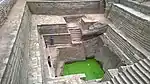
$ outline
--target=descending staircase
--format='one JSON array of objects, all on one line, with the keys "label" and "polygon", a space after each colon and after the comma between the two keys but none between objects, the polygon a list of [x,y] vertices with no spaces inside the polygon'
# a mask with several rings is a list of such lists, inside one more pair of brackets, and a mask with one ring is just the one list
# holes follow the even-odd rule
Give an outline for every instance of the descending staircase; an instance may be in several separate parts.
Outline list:
[{"label": "descending staircase", "polygon": [[[111,77],[109,81],[102,82],[96,84],[150,84],[150,59],[149,44],[149,38],[145,37],[136,36],[136,33],[138,36],[138,32],[134,31],[127,26],[128,30],[122,30],[119,24],[125,25],[124,24],[124,23],[118,20],[119,18],[121,16],[117,16],[118,18],[114,18],[112,14],[112,18],[111,16],[110,18],[108,14],[108,18],[114,19],[113,20],[110,26],[111,27],[104,35],[104,37],[107,37],[109,41],[107,42],[113,42],[111,43],[116,45],[127,57],[131,59],[133,63],[124,67],[122,67],[117,70],[119,70],[118,74]],[[126,19],[130,19],[132,18],[128,18],[130,14],[136,17],[141,20],[145,20],[145,23],[149,23],[150,22],[150,18],[149,14],[145,14],[145,11],[141,11],[137,9],[134,8],[137,6],[139,6],[140,5],[138,3],[134,3],[134,6],[130,5],[130,7],[127,7],[127,2],[129,3],[131,3],[127,1],[129,0],[125,0],[126,3],[122,3],[124,2],[124,0],[122,0],[121,3],[113,3],[114,6],[120,10],[122,10],[121,12],[123,13],[124,11],[128,13],[123,15]],[[132,46],[135,50],[131,50],[131,53],[133,53],[133,55],[130,55],[130,50]],[[118,37],[115,37],[117,40],[112,40],[114,36],[115,36],[118,35]],[[122,39],[126,41],[125,43],[120,40],[121,39]],[[129,52],[125,52],[125,49],[129,50],[127,51]],[[110,9],[110,13],[112,10],[113,9]],[[114,21],[118,21],[119,22],[114,22]],[[128,35],[128,33],[131,33],[131,34]],[[121,43],[123,44],[119,44],[119,42]],[[121,47],[119,46],[124,45]],[[140,6],[140,7],[144,7],[142,6]],[[140,32],[139,36],[141,34]],[[113,45],[109,46],[110,47]],[[137,51],[136,53],[134,52]],[[131,32],[132,30],[132,33]],[[118,41],[118,44],[117,42]],[[128,46],[130,47],[127,47]],[[122,48],[124,49],[121,49]],[[137,53],[138,52],[140,53]],[[142,55],[144,56],[141,56]]]},{"label": "descending staircase", "polygon": [[70,34],[71,34],[72,44],[75,44],[82,43],[81,40],[81,38],[82,34],[81,36],[80,24],[74,23],[68,23],[67,27],[68,27]]},{"label": "descending staircase", "polygon": [[134,64],[128,68],[123,72],[118,73],[118,75],[114,76],[115,77],[110,79],[112,80],[108,81],[107,80],[107,84],[150,84],[150,58],[146,59],[144,59],[140,61],[139,62]]},{"label": "descending staircase", "polygon": [[71,34],[72,41],[77,41],[77,42],[81,41],[81,33],[80,29],[69,29],[69,30]]}]

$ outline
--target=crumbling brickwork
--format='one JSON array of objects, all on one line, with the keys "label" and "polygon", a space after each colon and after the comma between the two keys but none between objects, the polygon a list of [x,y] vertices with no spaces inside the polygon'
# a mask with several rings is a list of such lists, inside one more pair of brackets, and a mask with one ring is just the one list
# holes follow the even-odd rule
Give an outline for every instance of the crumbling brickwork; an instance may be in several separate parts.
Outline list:
[{"label": "crumbling brickwork", "polygon": [[16,4],[16,0],[1,0],[0,3],[0,27],[2,25],[7,18],[8,15],[11,9],[14,4],[15,2]]}]

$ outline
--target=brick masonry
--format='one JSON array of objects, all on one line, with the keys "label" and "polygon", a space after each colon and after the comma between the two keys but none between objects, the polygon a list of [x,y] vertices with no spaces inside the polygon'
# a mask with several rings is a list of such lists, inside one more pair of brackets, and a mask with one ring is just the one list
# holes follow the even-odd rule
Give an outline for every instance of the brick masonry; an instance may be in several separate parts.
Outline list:
[{"label": "brick masonry", "polygon": [[53,39],[54,45],[57,44],[71,44],[71,37],[69,33],[65,34],[59,35],[52,35],[44,36],[44,40],[50,44],[51,42],[51,36]]},{"label": "brick masonry", "polygon": [[[126,5],[126,6],[130,7],[147,15],[150,15],[150,7],[149,7],[143,3],[138,3],[136,1],[129,1],[129,0],[120,0],[120,3]],[[140,1],[140,0],[139,0]],[[142,1],[142,0],[141,0]],[[144,0],[143,1],[144,1]]]},{"label": "brick masonry", "polygon": [[[1,44],[0,51],[0,57],[1,61],[0,66],[0,74],[1,84],[42,84],[43,81],[42,78],[41,64],[40,57],[39,37],[36,23],[34,23],[35,21],[30,12],[27,5],[26,5],[24,0],[19,0],[17,4],[12,8],[12,12],[0,30],[2,30],[2,32],[0,32],[0,46]],[[121,36],[117,30],[121,31],[125,36],[135,41],[145,49],[145,50],[150,51],[149,39],[150,33],[149,26],[149,21],[147,21],[132,14],[115,6],[112,6],[112,8],[108,17],[112,22],[114,25],[116,29],[112,28],[111,27],[107,29],[106,33],[101,36],[101,37],[105,44],[103,45],[109,47],[109,49],[119,56],[128,58],[122,58],[127,60],[127,64],[131,64],[142,58],[145,58],[143,54],[136,48],[130,43]],[[30,8],[32,13],[43,14],[66,14],[66,13],[70,14],[75,13],[73,14],[86,13],[99,13],[98,8],[98,1],[84,2],[83,2],[79,4],[76,4],[80,2],[75,2],[71,4],[69,4],[65,2],[60,4],[61,3],[56,3],[55,1],[51,3],[39,2],[38,1],[33,3],[32,2],[28,2]],[[97,38],[94,38],[94,39],[86,41],[85,44],[86,46],[85,48],[86,54],[90,55],[95,54],[95,53],[99,47],[98,46]],[[67,55],[70,56],[73,54],[81,54],[78,56],[83,56],[83,58],[85,57],[84,52],[80,53],[83,49],[83,47],[80,47],[80,50],[78,46],[71,50],[75,53],[70,53],[71,55]],[[64,51],[68,52],[68,49],[70,50],[70,48],[69,48],[67,49],[62,49],[62,59],[66,61],[66,59],[63,54],[65,54]],[[57,11],[53,11],[52,9],[54,6],[56,9]],[[0,15],[5,16],[4,12],[0,12],[4,14]],[[2,22],[5,17],[4,18],[0,18]],[[121,61],[118,58],[114,60]],[[82,9],[83,7],[84,11],[79,9]],[[31,20],[32,22],[32,28],[31,25]],[[73,7],[77,7],[75,8],[73,10]],[[63,9],[58,9],[58,8],[62,8]],[[139,56],[138,60],[136,57],[138,57]],[[119,0],[115,0],[116,2]],[[9,12],[9,8],[8,6],[8,10]],[[35,8],[37,8],[36,12]],[[73,11],[77,11],[76,13]],[[90,45],[86,45],[88,43]],[[77,57],[75,55],[75,57],[73,59]],[[131,60],[128,59],[130,57]],[[55,6],[54,5],[50,4],[55,4]],[[65,11],[63,10],[68,9]],[[142,11],[145,13],[147,12]],[[66,6],[69,5],[69,7]],[[47,10],[42,10],[45,9]],[[97,10],[92,10],[95,9]],[[32,20],[30,19],[33,18]]]},{"label": "brick masonry", "polygon": [[85,1],[79,2],[81,1],[71,1],[71,4],[70,1],[54,1],[46,2],[48,3],[42,2],[37,0],[36,2],[29,1],[28,4],[30,9],[33,14],[43,14],[58,15],[63,15],[67,14],[65,15],[74,14],[89,14],[96,13],[100,13],[99,7],[100,2],[99,0]]},{"label": "brick masonry", "polygon": [[150,39],[149,35],[150,37],[150,31],[149,27],[150,25],[149,21],[144,20],[141,18],[135,16],[127,12],[122,10],[117,7],[113,6],[112,10],[109,17],[107,18],[111,18],[110,19],[116,27],[116,28],[120,30],[128,37],[135,40],[138,43],[144,48],[149,51],[150,51],[149,48],[150,50],[150,45],[149,43]]},{"label": "brick masonry", "polygon": [[68,28],[67,30],[66,24],[53,24],[51,25],[44,25],[40,26],[39,31],[41,34],[48,34],[61,33],[68,33]]},{"label": "brick masonry", "polygon": [[[11,31],[13,33],[10,33],[11,35],[8,34],[10,39],[7,38],[9,37],[5,37],[6,40],[11,43],[8,44],[11,44],[12,39],[15,39],[14,43],[12,44],[13,46],[13,48],[11,48],[11,52],[8,57],[6,61],[5,61],[7,64],[6,68],[7,69],[3,68],[5,71],[3,74],[1,70],[1,75],[3,75],[1,80],[1,84],[27,84],[28,82],[28,64],[27,66],[29,55],[29,39],[30,31],[31,23],[30,25],[31,18],[31,14],[29,10],[28,11],[28,6],[25,6],[24,1],[20,1],[13,7],[20,6],[20,8],[16,11],[12,9],[13,13],[10,14],[10,17],[12,14],[13,18],[9,17],[10,18],[6,21],[11,20],[9,21],[13,20],[12,22],[16,20],[16,24],[14,24],[8,27],[10,29],[14,27],[15,29]],[[4,23],[4,26],[3,24],[2,29],[3,27],[7,28]],[[15,12],[17,14],[15,18],[14,16]],[[23,17],[17,17],[21,15]],[[9,34],[9,30],[7,31]],[[11,45],[6,44],[9,46]],[[21,6],[19,5],[23,5]],[[21,22],[19,22],[20,20]],[[23,10],[25,11],[22,11]],[[18,12],[19,11],[21,12]],[[22,18],[22,21],[21,20]],[[2,69],[2,66],[1,67]]]},{"label": "brick masonry", "polygon": [[2,25],[5,21],[6,20],[9,13],[11,9],[14,4],[15,2],[16,4],[16,0],[1,0],[0,3],[0,26],[2,26]]}]

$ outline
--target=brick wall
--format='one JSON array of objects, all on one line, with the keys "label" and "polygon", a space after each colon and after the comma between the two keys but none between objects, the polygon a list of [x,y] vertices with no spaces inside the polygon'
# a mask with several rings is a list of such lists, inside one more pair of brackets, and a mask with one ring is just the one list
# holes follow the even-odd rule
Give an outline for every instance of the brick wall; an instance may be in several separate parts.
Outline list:
[{"label": "brick wall", "polygon": [[78,45],[74,45],[70,47],[57,48],[59,49],[59,55],[57,57],[57,61],[71,62],[74,61],[85,60],[86,54],[85,56],[84,49],[84,48],[82,44],[76,44]]},{"label": "brick wall", "polygon": [[63,15],[67,14],[65,15],[69,14],[67,15],[72,14],[83,14],[87,13],[85,14],[92,13],[99,13],[100,11],[99,7],[100,8],[99,4],[100,6],[100,2],[101,1],[97,0],[92,1],[94,0],[90,1],[52,1],[46,2],[48,3],[38,1],[34,2],[31,1],[29,2],[28,3],[30,9],[33,14],[44,14],[59,15]]},{"label": "brick wall", "polygon": [[14,4],[15,2],[16,4],[16,0],[1,0],[0,3],[0,27],[2,25],[7,18],[8,15],[11,9]]},{"label": "brick wall", "polygon": [[90,57],[94,56],[96,60],[100,61],[102,63],[103,67],[104,70],[107,71],[105,70],[116,68],[122,65],[123,64],[120,58],[115,53],[111,52],[109,48],[105,47],[103,42],[101,38],[100,37],[99,35],[98,37],[97,37],[83,41],[85,52],[86,57]]},{"label": "brick wall", "polygon": [[50,40],[52,36],[54,43],[55,44],[70,44],[71,42],[71,38],[69,32],[68,34],[56,35],[52,35],[44,36],[44,40],[47,40],[48,43],[52,42]]},{"label": "brick wall", "polygon": [[109,15],[110,20],[111,20],[116,27],[116,28],[120,30],[128,37],[134,40],[144,48],[148,51],[150,51],[150,31],[149,26],[150,28],[150,22],[143,19],[135,16],[127,12],[126,11],[114,6],[113,7]]},{"label": "brick wall", "polygon": [[150,48],[150,31],[149,27],[150,27],[149,21],[148,21],[142,17],[139,17],[117,6],[113,5],[109,12],[108,19],[114,24],[109,24],[110,26],[111,27],[107,29],[106,33],[101,36],[101,37],[104,42],[109,48],[109,49],[115,53],[127,64],[129,64],[133,62],[137,62],[139,60],[149,55],[145,54],[148,53]]},{"label": "brick wall", "polygon": [[[117,33],[119,32],[115,32],[113,29],[109,28],[106,33],[107,33],[108,38],[113,42],[117,45],[115,46],[118,46],[130,59],[134,62],[136,62],[142,58],[146,57],[139,51],[124,39]],[[137,58],[133,56],[137,56],[136,55],[140,57],[141,58]]]},{"label": "brick wall", "polygon": [[42,34],[49,34],[62,33],[68,33],[68,28],[67,30],[66,24],[54,24],[52,25],[42,25],[40,28],[39,32]]},{"label": "brick wall", "polygon": [[31,15],[30,10],[29,12],[27,5],[25,8],[25,11],[22,18],[22,22],[21,23],[18,31],[16,32],[18,33],[16,39],[15,43],[14,44],[10,55],[8,59],[8,63],[6,67],[5,71],[3,75],[3,79],[1,80],[1,84],[27,84],[28,80],[27,81],[28,73],[28,66],[27,62],[28,64],[29,52],[29,41],[30,29],[31,25],[30,23],[31,19]]},{"label": "brick wall", "polygon": [[103,46],[103,42],[102,41],[99,37],[97,37],[87,40],[83,41],[83,44],[85,49],[85,53],[87,57],[95,56],[97,52],[100,52],[98,51],[99,49],[99,48]]}]

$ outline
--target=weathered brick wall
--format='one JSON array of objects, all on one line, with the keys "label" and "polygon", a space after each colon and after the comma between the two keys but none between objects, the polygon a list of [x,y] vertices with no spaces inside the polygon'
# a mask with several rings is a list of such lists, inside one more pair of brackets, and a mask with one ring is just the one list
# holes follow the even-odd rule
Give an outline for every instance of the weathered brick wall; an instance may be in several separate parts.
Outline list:
[{"label": "weathered brick wall", "polygon": [[97,37],[87,40],[83,41],[84,49],[85,49],[85,53],[87,57],[95,56],[98,51],[99,53],[99,48],[103,46],[103,42],[102,41],[99,37]]},{"label": "weathered brick wall", "polygon": [[51,40],[50,40],[52,36],[54,43],[55,44],[70,44],[71,42],[71,37],[69,33],[67,34],[57,35],[53,35],[49,36],[51,35],[47,36],[44,36],[44,39],[49,43],[51,43]]},{"label": "weathered brick wall", "polygon": [[130,44],[117,33],[119,32],[115,32],[112,28],[109,28],[106,33],[107,33],[108,38],[113,42],[117,45],[115,46],[118,46],[130,59],[134,62],[138,62],[136,61],[141,60],[137,57],[135,56],[140,56],[140,58],[144,58],[145,56],[134,47]]},{"label": "weathered brick wall", "polygon": [[81,60],[85,60],[86,56],[84,52],[84,48],[82,44],[76,44],[78,45],[74,45],[70,47],[57,48],[59,49],[59,55],[57,57],[57,61],[60,61],[69,62]]},{"label": "weathered brick wall", "polygon": [[22,18],[22,21],[19,28],[16,40],[14,44],[9,58],[8,61],[7,68],[6,66],[5,73],[3,75],[4,78],[1,80],[1,84],[27,84],[28,80],[27,81],[28,71],[28,64],[29,52],[28,48],[29,48],[28,44],[29,40],[30,28],[31,15],[30,10],[29,12],[27,5],[25,8],[24,14]]},{"label": "weathered brick wall", "polygon": [[65,15],[74,14],[83,14],[88,13],[86,14],[91,13],[99,13],[100,11],[99,7],[100,8],[99,4],[100,6],[100,2],[101,1],[97,0],[92,1],[94,0],[90,1],[52,1],[46,2],[48,3],[38,1],[34,2],[31,1],[29,2],[28,3],[30,9],[33,14],[44,14],[59,15],[63,15],[67,14]]},{"label": "weathered brick wall", "polygon": [[0,27],[4,22],[6,18],[7,20],[7,17],[11,9],[14,4],[15,2],[16,4],[16,0],[1,0],[0,3]]},{"label": "weathered brick wall", "polygon": [[128,11],[119,7],[120,6],[113,5],[109,11],[108,19],[114,24],[109,24],[110,26],[111,27],[107,29],[106,33],[101,36],[101,37],[104,42],[109,48],[112,51],[119,56],[122,60],[123,61],[127,64],[131,64],[133,62],[137,62],[139,60],[148,56],[146,53],[148,53],[150,50],[150,31],[149,27],[150,27],[149,21],[143,18],[144,17],[139,17]]},{"label": "weathered brick wall", "polygon": [[[20,83],[18,84],[27,84],[28,80],[27,76],[28,78],[28,70],[29,66],[28,68],[29,53],[29,46],[30,42],[29,44],[30,33],[31,29],[30,31],[31,25],[31,14],[29,10],[27,5],[26,5],[24,14],[20,28],[20,30],[18,36],[19,36],[18,39],[20,39],[20,43],[22,46],[23,47],[20,46],[21,49],[20,49],[22,53],[22,57],[18,60],[22,60],[20,72]],[[19,44],[19,41],[18,42]]]},{"label": "weathered brick wall", "polygon": [[110,13],[108,18],[111,20],[116,27],[116,28],[120,30],[128,37],[134,40],[144,48],[148,51],[150,51],[150,27],[149,29],[150,25],[150,22],[146,20],[142,19],[142,17],[140,18],[134,15],[133,15],[126,11],[115,6],[114,5]]},{"label": "weathered brick wall", "polygon": [[105,70],[116,68],[120,66],[121,64],[122,66],[122,62],[121,59],[117,56],[118,54],[117,55],[110,51],[110,49],[104,46],[104,44],[101,38],[100,37],[100,36],[87,40],[83,41],[85,52],[86,57],[90,57],[94,56],[96,60],[100,61],[102,63],[104,71]]},{"label": "weathered brick wall", "polygon": [[51,25],[42,25],[39,30],[40,33],[43,34],[50,34],[63,33],[68,33],[68,28],[67,30],[66,24],[53,24]]},{"label": "weathered brick wall", "polygon": [[132,64],[133,63],[126,55],[114,42],[109,39],[106,33],[100,36],[105,44],[105,46],[107,46],[111,51],[112,52],[116,54],[121,60],[123,63],[128,64]]}]

